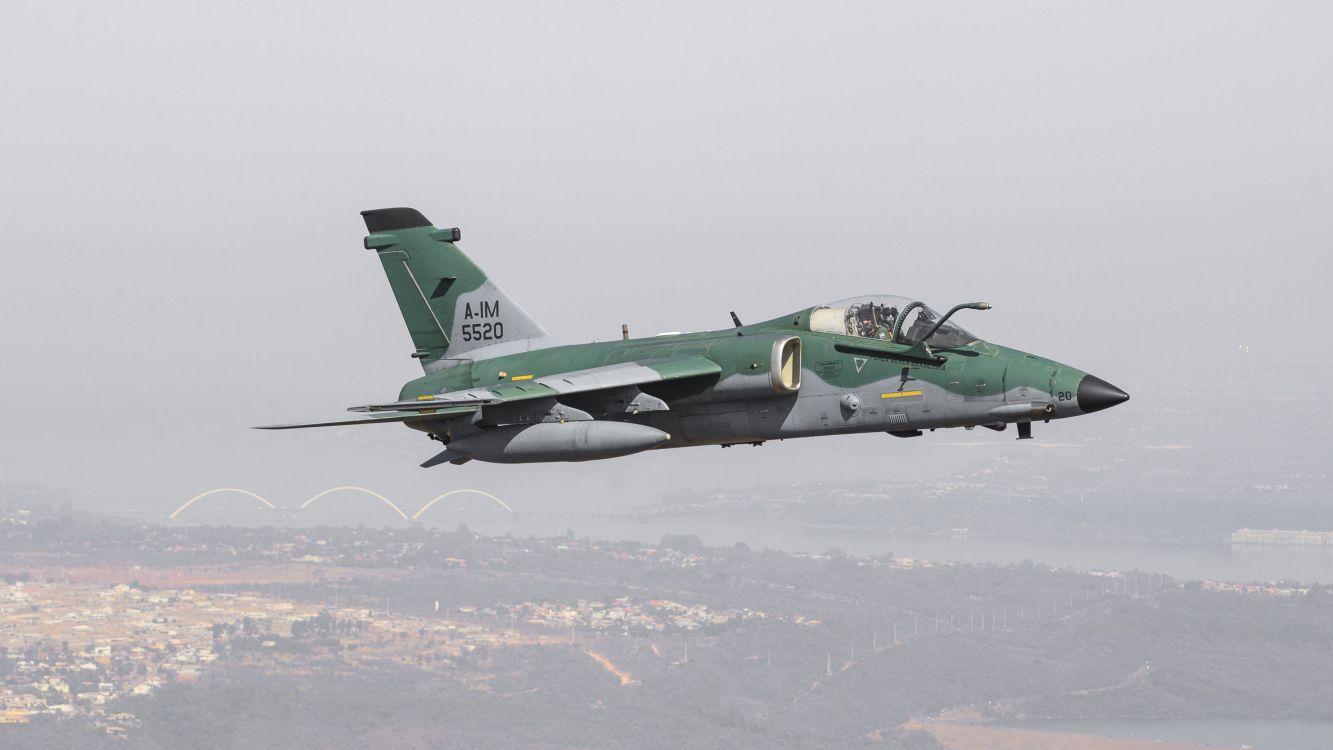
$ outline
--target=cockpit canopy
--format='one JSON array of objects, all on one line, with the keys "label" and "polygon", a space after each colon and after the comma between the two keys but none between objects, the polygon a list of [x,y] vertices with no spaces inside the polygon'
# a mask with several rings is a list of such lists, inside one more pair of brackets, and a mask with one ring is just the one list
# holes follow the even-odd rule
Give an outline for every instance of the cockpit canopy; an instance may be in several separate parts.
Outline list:
[{"label": "cockpit canopy", "polygon": [[[810,329],[816,331],[890,341],[905,345],[915,345],[940,319],[940,314],[922,302],[895,295],[868,295],[836,301],[814,308],[810,315]],[[932,335],[927,343],[933,348],[962,347],[979,339],[951,322],[947,322]]]}]

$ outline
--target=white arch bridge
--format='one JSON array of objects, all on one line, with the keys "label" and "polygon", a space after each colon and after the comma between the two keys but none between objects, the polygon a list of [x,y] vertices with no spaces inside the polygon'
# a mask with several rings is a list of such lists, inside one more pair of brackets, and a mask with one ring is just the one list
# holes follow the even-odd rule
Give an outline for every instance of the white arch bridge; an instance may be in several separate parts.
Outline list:
[{"label": "white arch bridge", "polygon": [[[297,511],[304,510],[325,496],[341,492],[355,492],[370,496],[385,505],[402,519],[417,522],[425,512],[441,501],[451,497],[466,494],[478,495],[485,498],[511,514],[516,515],[516,511],[509,504],[492,494],[483,490],[467,488],[452,490],[433,497],[410,515],[397,504],[379,492],[359,486],[337,486],[316,493],[292,510]],[[222,487],[209,490],[198,494],[183,503],[169,515],[169,519],[174,519],[197,502],[213,495],[228,493],[243,495],[256,500],[271,510],[279,512],[283,510],[266,498],[249,490],[230,487]]]}]

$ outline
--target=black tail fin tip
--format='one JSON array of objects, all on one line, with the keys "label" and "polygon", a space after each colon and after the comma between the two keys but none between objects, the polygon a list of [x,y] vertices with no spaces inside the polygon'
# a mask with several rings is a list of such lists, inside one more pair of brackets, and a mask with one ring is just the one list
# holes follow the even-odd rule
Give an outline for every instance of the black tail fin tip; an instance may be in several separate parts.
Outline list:
[{"label": "black tail fin tip", "polygon": [[404,229],[434,226],[419,210],[405,207],[397,207],[367,210],[360,212],[370,233],[386,232]]}]

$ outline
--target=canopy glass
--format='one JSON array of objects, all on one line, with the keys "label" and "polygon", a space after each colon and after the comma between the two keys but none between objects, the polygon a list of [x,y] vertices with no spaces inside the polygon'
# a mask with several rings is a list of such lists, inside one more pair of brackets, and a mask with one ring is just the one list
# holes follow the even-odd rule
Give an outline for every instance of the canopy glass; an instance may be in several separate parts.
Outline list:
[{"label": "canopy glass", "polygon": [[[894,342],[906,345],[916,344],[934,325],[942,315],[922,302],[895,295],[865,295],[833,302],[814,308],[810,318],[811,330]],[[932,335],[927,343],[934,349],[965,346],[979,339],[955,324],[948,322]]]}]

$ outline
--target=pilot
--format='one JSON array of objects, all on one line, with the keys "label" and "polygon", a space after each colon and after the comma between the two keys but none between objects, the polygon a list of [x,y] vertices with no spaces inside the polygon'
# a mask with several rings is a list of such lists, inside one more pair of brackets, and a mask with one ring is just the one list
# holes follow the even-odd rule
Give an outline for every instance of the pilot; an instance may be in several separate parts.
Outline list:
[{"label": "pilot", "polygon": [[878,321],[880,329],[877,333],[877,338],[888,339],[892,336],[893,327],[898,315],[898,308],[887,305],[878,305],[877,312]]},{"label": "pilot", "polygon": [[868,303],[858,306],[856,313],[857,321],[857,335],[869,338],[874,338],[876,329],[878,324],[875,307],[874,303]]},{"label": "pilot", "polygon": [[897,316],[897,309],[886,305],[877,305],[872,302],[868,302],[857,309],[857,334],[862,337],[887,340],[892,336],[893,322]]}]

